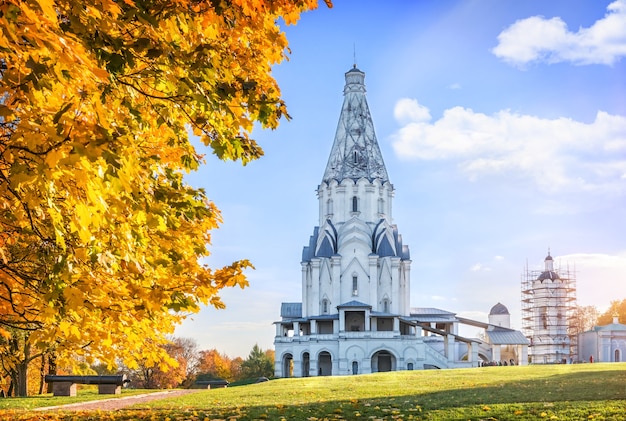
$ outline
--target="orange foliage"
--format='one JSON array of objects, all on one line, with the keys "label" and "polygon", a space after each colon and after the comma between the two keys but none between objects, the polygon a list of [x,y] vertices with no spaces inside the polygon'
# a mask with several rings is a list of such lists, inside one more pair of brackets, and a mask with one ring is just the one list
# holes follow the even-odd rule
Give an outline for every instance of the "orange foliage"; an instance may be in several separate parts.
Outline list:
[{"label": "orange foliage", "polygon": [[[237,0],[229,2],[158,0],[149,2],[106,0],[87,2],[72,0],[7,0],[0,3],[0,286],[0,353],[4,368],[12,373],[42,353],[54,351],[62,365],[71,365],[79,356],[112,364],[120,357],[129,368],[142,361],[149,365],[175,365],[175,360],[161,347],[178,322],[204,304],[224,308],[218,292],[224,287],[247,286],[244,270],[252,265],[245,259],[215,271],[201,262],[209,253],[210,233],[221,221],[219,212],[202,191],[184,184],[183,175],[198,168],[202,160],[189,141],[189,128],[222,159],[246,163],[264,154],[250,134],[255,122],[266,128],[275,128],[287,111],[270,67],[286,58],[287,41],[276,21],[282,17],[287,24],[295,23],[301,12],[317,7],[316,0]],[[9,348],[7,344],[18,333],[25,336],[18,347]]]},{"label": "orange foliage", "polygon": [[224,379],[230,381],[234,380],[233,374],[231,370],[231,360],[227,355],[219,353],[216,349],[200,351],[198,369],[198,373],[214,378]]}]

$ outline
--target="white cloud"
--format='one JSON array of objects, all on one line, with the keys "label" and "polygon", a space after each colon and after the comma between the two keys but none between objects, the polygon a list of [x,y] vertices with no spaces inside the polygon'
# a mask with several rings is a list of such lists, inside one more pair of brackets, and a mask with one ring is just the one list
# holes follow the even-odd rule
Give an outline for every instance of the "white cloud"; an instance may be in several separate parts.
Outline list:
[{"label": "white cloud", "polygon": [[569,31],[565,22],[559,16],[549,19],[539,16],[535,16],[517,21],[498,35],[498,45],[491,51],[498,57],[510,63],[517,65],[523,65],[531,62],[544,61],[549,63],[570,62],[577,64],[604,64],[611,65],[626,55],[626,0],[618,0],[608,5],[606,15],[588,28],[580,28],[575,32]]},{"label": "white cloud", "polygon": [[397,102],[394,108],[394,116],[397,121],[402,122],[427,122],[431,120],[430,112],[428,108],[419,104],[416,99],[403,98]]},{"label": "white cloud", "polygon": [[626,117],[598,112],[595,120],[588,124],[565,118],[545,119],[534,116],[517,114],[507,110],[490,115],[475,112],[469,108],[457,107],[445,110],[441,119],[432,122],[423,118],[430,115],[428,108],[413,100],[402,99],[398,103],[396,116],[404,125],[392,135],[393,148],[398,156],[405,159],[440,160],[456,160],[460,170],[472,179],[487,175],[507,173],[531,179],[545,191],[563,190],[580,191],[597,190],[619,192],[624,190],[623,176],[626,172]]}]

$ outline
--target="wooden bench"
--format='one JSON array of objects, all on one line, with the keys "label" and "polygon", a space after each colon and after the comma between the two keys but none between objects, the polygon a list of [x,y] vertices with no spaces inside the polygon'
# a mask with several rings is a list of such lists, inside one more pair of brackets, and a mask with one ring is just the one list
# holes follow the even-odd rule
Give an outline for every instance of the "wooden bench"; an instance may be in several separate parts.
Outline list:
[{"label": "wooden bench", "polygon": [[98,390],[99,394],[121,394],[121,388],[131,381],[123,375],[81,376],[67,375],[45,375],[45,383],[52,383],[53,393],[54,396],[77,396],[77,385],[81,384],[98,385]]},{"label": "wooden bench", "polygon": [[192,386],[193,389],[208,389],[225,388],[228,386],[229,382],[225,380],[203,380],[195,381],[193,385]]}]

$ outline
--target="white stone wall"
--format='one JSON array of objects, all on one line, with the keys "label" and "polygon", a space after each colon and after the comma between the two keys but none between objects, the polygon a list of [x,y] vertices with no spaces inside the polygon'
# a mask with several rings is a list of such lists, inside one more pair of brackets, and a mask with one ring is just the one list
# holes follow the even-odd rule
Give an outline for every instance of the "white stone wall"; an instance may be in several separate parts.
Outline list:
[{"label": "white stone wall", "polygon": [[[331,313],[336,313],[336,306],[354,300],[369,304],[377,311],[383,311],[386,299],[389,313],[408,314],[410,307],[410,262],[401,263],[399,258],[372,256],[372,237],[375,227],[382,218],[388,227],[391,222],[393,187],[390,183],[382,183],[377,178],[371,182],[365,178],[355,182],[350,179],[345,179],[339,184],[335,179],[328,185],[324,183],[318,189],[319,213],[319,224],[320,228],[316,250],[323,245],[326,230],[332,233],[333,229],[328,222],[329,219],[337,232],[337,256],[329,258],[315,258],[310,262],[303,262],[302,273],[302,288],[303,318],[321,314],[323,300],[328,300]],[[357,200],[356,212],[353,206],[355,196]],[[355,276],[358,288],[353,289]],[[391,236],[390,243],[395,245]]]},{"label": "white stone wall", "polygon": [[467,345],[455,343],[451,353],[451,357],[447,358],[443,355],[444,347],[443,341],[430,339],[428,343],[424,342],[424,337],[405,337],[392,339],[388,337],[374,338],[364,335],[359,338],[356,333],[347,338],[341,334],[331,335],[324,339],[303,337],[293,338],[288,342],[275,342],[276,348],[275,373],[276,377],[288,377],[283,371],[283,363],[285,355],[292,355],[294,365],[293,377],[303,377],[303,357],[305,353],[309,353],[309,369],[308,376],[319,376],[319,368],[317,364],[318,355],[323,352],[328,352],[332,359],[332,375],[352,375],[354,361],[358,364],[358,374],[366,374],[378,371],[376,359],[371,358],[378,352],[387,352],[392,355],[392,371],[399,371],[411,369],[416,370],[424,369],[424,365],[437,366],[443,368],[472,367],[477,365],[476,361],[472,362],[459,361],[460,356],[467,352]]},{"label": "white stone wall", "polygon": [[593,357],[593,362],[622,362],[626,361],[626,331],[599,330],[601,331],[590,331],[579,334],[578,341],[578,358],[580,362],[590,362],[590,357]]},{"label": "white stone wall", "polygon": [[508,314],[491,314],[487,317],[489,318],[489,323],[493,325],[508,328],[510,328],[510,315]]}]

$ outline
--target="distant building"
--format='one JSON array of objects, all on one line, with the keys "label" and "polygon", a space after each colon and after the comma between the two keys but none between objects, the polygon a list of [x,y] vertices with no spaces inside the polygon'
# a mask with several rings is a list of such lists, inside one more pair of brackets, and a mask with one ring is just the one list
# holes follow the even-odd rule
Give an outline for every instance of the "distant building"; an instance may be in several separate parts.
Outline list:
[{"label": "distant building", "polygon": [[578,334],[578,359],[582,362],[622,362],[626,356],[626,325],[619,323],[618,316],[614,316],[613,323],[602,326],[595,326],[592,330]]},{"label": "distant building", "polygon": [[500,303],[498,303],[492,307],[489,314],[488,318],[489,320],[489,324],[496,326],[507,328],[510,328],[510,314],[506,306]]},{"label": "distant building", "polygon": [[501,361],[511,363],[518,365],[526,365],[528,358],[528,341],[521,331],[510,329],[510,314],[507,308],[501,303],[497,303],[491,310],[488,317],[490,326],[486,328],[487,343],[491,346],[491,357],[492,361]]},{"label": "distant building", "polygon": [[527,271],[522,278],[522,311],[523,331],[530,341],[530,362],[534,364],[548,364],[569,362],[576,354],[577,336],[572,321],[573,312],[576,305],[576,289],[574,272],[567,269],[555,269],[552,257],[549,252],[544,261],[544,269],[540,271]]},{"label": "distant building", "polygon": [[392,219],[392,203],[394,192],[377,141],[365,93],[364,73],[355,67],[345,74],[344,100],[334,141],[322,181],[317,190],[319,205],[319,222],[302,254],[302,302],[281,304],[281,321],[276,322],[275,351],[275,377],[338,375],[432,368],[477,367],[480,340],[462,337],[458,333],[458,326],[465,321],[449,311],[432,308],[410,308],[410,253]]},{"label": "distant building", "polygon": [[510,314],[507,308],[501,303],[498,303],[491,308],[488,318],[489,322],[485,323],[462,318],[459,318],[461,323],[478,327],[484,329],[484,334],[479,345],[479,358],[483,364],[514,365],[526,365],[528,360],[528,348],[529,342],[522,332],[510,328]]}]

